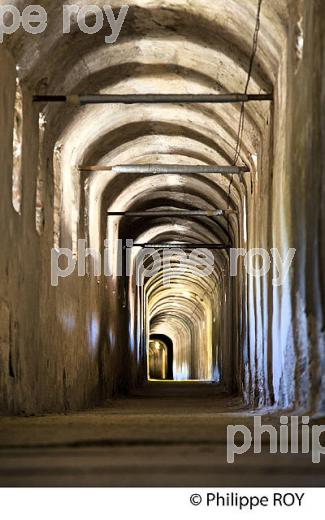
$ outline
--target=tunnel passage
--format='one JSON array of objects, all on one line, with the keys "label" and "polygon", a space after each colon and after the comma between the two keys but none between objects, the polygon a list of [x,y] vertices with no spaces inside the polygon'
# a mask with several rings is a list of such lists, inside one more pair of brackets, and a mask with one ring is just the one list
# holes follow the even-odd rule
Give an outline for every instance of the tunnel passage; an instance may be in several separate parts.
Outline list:
[{"label": "tunnel passage", "polygon": [[166,380],[168,377],[168,350],[166,345],[163,341],[159,340],[151,341],[151,339],[149,343],[148,362],[149,366],[148,375],[148,380]]},{"label": "tunnel passage", "polygon": [[[161,270],[146,283],[145,288],[148,304],[145,310],[149,315],[149,332],[165,333],[172,339],[173,347],[173,368],[174,380],[191,380],[212,381],[218,379],[218,352],[213,350],[213,326],[217,321],[217,312],[214,308],[215,284],[214,279],[209,286],[206,280],[191,272],[188,276],[183,272],[185,268],[177,259],[178,253],[173,250],[168,253],[168,257],[164,256],[167,266],[163,264]],[[181,257],[186,256],[185,252],[181,251]],[[193,267],[186,264],[186,268]]]},{"label": "tunnel passage", "polygon": [[[174,366],[173,361],[174,357],[173,342],[169,337],[164,334],[150,334],[149,350],[148,355],[148,364],[149,368],[148,375],[148,379],[156,379],[154,376],[154,372],[151,368],[150,362],[152,354],[155,355],[154,348],[160,345],[164,349],[165,353],[165,359],[161,360],[162,361],[158,360],[158,367],[161,374],[161,365],[164,365],[164,377],[158,378],[159,379],[164,379],[170,381],[174,379]],[[155,359],[153,364],[157,363]],[[149,351],[152,347],[153,351]]]},{"label": "tunnel passage", "polygon": [[[147,381],[149,336],[166,334],[173,342],[173,380],[219,381],[230,393],[237,392],[252,406],[298,407],[320,411],[324,409],[324,326],[323,227],[322,146],[314,136],[322,135],[320,92],[324,86],[321,72],[323,36],[319,26],[325,8],[318,2],[275,0],[271,2],[225,0],[129,1],[129,10],[116,43],[105,45],[104,32],[85,36],[73,21],[71,35],[73,46],[62,32],[62,5],[44,0],[52,30],[33,37],[20,29],[0,46],[0,63],[6,79],[0,81],[0,160],[3,174],[1,234],[3,238],[0,269],[1,409],[6,413],[57,411],[89,407],[119,393],[127,393]],[[290,246],[298,249],[291,273],[280,288],[272,283],[274,266],[265,278],[248,278],[240,256],[236,276],[230,276],[228,249],[211,250],[215,270],[205,277],[177,271],[177,263],[158,247],[163,244],[223,244],[235,249],[277,248],[283,258]],[[77,104],[78,95],[194,94],[211,95],[242,93],[246,91],[256,96],[271,94],[268,99],[246,103],[149,103]],[[51,249],[69,248],[73,260],[81,259],[80,239],[88,247],[108,256],[110,276],[97,273],[90,254],[86,259],[85,276],[78,276],[76,270],[53,287],[50,279]],[[239,166],[249,171],[240,174],[212,173],[118,173],[109,167],[111,165]],[[147,279],[138,268],[142,247],[127,247],[127,242],[156,244],[162,268]],[[209,217],[154,216],[149,211],[224,211]],[[33,102],[33,95],[68,96],[68,103]],[[149,215],[128,218],[124,212],[143,212]],[[185,246],[188,265],[196,265]],[[123,2],[112,0],[116,14]],[[21,8],[27,1],[11,2]]]}]

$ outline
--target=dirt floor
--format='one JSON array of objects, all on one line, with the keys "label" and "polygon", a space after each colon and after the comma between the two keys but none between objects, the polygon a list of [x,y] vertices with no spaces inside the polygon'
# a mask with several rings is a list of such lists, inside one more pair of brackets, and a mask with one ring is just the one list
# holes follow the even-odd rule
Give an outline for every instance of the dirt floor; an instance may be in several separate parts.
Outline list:
[{"label": "dirt floor", "polygon": [[[185,486],[300,486],[325,485],[325,463],[322,459],[319,464],[312,464],[310,454],[270,454],[267,438],[263,440],[262,454],[254,454],[251,449],[245,454],[236,457],[234,464],[227,464],[227,424],[253,425],[253,413],[244,407],[239,399],[229,397],[215,384],[152,383],[130,397],[111,401],[106,407],[84,412],[36,417],[0,417],[0,486]],[[279,417],[265,414],[263,423],[279,424]]]}]

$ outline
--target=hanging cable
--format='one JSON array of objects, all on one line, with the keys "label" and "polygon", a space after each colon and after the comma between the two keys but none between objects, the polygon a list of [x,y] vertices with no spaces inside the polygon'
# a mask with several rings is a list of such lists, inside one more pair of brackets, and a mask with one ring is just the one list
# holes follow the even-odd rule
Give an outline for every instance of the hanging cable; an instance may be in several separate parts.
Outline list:
[{"label": "hanging cable", "polygon": [[[262,2],[264,0],[258,0],[258,4],[257,11],[255,28],[253,38],[253,42],[251,55],[249,65],[247,79],[245,87],[244,93],[247,94],[252,72],[253,68],[254,60],[256,55],[258,43],[258,39],[260,27],[260,18]],[[237,140],[234,159],[233,163],[235,166],[237,162],[240,155],[242,142],[242,136],[244,128],[245,116],[245,103],[241,103],[241,107],[239,125]]]},{"label": "hanging cable", "polygon": [[[253,67],[258,45],[258,39],[260,28],[260,19],[262,3],[263,0],[258,0],[255,28],[253,38],[253,42],[251,55],[249,63],[247,78],[245,86],[244,93],[247,94],[250,81],[252,73]],[[234,160],[233,161],[233,165],[236,165],[241,153],[243,132],[244,131],[245,117],[245,103],[242,103],[240,112],[239,127],[237,137]],[[231,174],[231,178],[229,183],[227,208],[229,211],[231,204],[231,191],[234,177]],[[230,233],[230,228],[229,219],[227,219],[228,225],[228,237]]]}]

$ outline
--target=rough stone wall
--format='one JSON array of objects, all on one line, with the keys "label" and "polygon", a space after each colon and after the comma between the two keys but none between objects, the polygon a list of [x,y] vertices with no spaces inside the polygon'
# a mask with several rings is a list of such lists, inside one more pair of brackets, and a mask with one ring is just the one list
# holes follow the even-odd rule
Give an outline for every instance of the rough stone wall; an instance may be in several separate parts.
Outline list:
[{"label": "rough stone wall", "polygon": [[[299,4],[292,3],[289,47],[290,51],[288,71],[289,98],[291,103],[289,107],[290,120],[287,132],[286,183],[292,211],[290,232],[297,251],[293,275],[291,299],[292,307],[292,320],[296,358],[295,374],[296,386],[295,396],[296,402],[316,413],[324,411],[324,382],[325,366],[324,321],[324,259],[325,238],[324,233],[325,214],[324,205],[325,187],[324,183],[325,159],[325,39],[324,27],[325,5],[321,0],[306,1]],[[303,51],[300,50],[302,36],[304,42]]]},{"label": "rough stone wall", "polygon": [[[276,247],[284,258],[289,248],[296,248],[296,254],[288,278],[282,287],[272,287],[272,275],[262,283],[255,281],[255,293],[249,296],[249,311],[251,374],[256,380],[251,389],[255,394],[254,404],[264,405],[274,402],[276,406],[314,413],[324,412],[324,285],[323,267],[324,263],[324,158],[325,35],[321,28],[325,13],[324,2],[311,1],[291,1],[288,31],[288,40],[283,42],[283,53],[275,86],[275,97],[273,111],[273,133],[270,137],[269,145],[271,168],[267,168],[264,161],[260,186],[255,183],[256,195],[251,209],[257,221],[249,226],[256,234],[251,243],[256,247]],[[266,154],[265,137],[263,147]]]},{"label": "rough stone wall", "polygon": [[58,288],[51,287],[50,274],[50,253],[53,246],[53,184],[51,168],[46,171],[45,210],[45,230],[40,237],[36,231],[35,217],[36,179],[38,163],[38,114],[32,105],[31,94],[23,87],[23,129],[22,214],[15,213],[12,203],[12,154],[13,118],[16,72],[15,63],[7,51],[0,47],[0,132],[1,140],[0,153],[1,175],[0,206],[1,210],[0,227],[1,240],[0,273],[0,413],[35,413],[90,406],[97,402],[101,395],[98,371],[99,320],[95,315],[95,300],[89,279],[74,277],[62,280]]},{"label": "rough stone wall", "polygon": [[267,277],[246,279],[247,302],[243,305],[247,307],[246,329],[241,338],[243,356],[242,391],[249,403],[261,408],[271,405],[313,413],[324,413],[324,371],[325,367],[324,330],[324,186],[324,155],[325,37],[321,27],[325,12],[324,2],[311,1],[291,1],[289,6],[288,39],[283,41],[282,55],[274,86],[274,100],[270,115],[265,117],[265,125],[256,144],[257,168],[253,175],[252,192],[248,194],[248,248],[277,248],[283,259],[290,248],[296,248],[296,253],[289,274],[284,284],[279,287],[272,285],[272,279],[276,273],[274,267]]}]

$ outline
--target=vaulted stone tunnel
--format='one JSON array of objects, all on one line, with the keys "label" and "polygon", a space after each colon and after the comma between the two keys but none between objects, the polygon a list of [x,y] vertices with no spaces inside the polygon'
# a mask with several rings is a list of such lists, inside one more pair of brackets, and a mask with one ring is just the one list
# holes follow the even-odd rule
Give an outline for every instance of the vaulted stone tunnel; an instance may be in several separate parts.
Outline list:
[{"label": "vaulted stone tunnel", "polygon": [[[44,1],[50,24],[44,33],[32,36],[21,29],[6,38],[0,46],[0,162],[1,166],[0,341],[0,413],[0,441],[6,462],[0,472],[0,483],[39,483],[44,472],[29,474],[24,464],[10,466],[11,449],[35,449],[43,462],[42,444],[58,449],[84,443],[107,443],[109,456],[129,442],[144,443],[137,460],[143,462],[147,438],[167,450],[170,442],[200,445],[217,443],[227,423],[240,415],[240,421],[249,420],[253,412],[269,418],[282,411],[319,417],[325,412],[325,352],[324,348],[325,248],[324,233],[325,37],[322,28],[325,6],[321,0],[213,0],[132,0],[116,43],[106,44],[107,26],[95,34],[83,34],[73,18],[71,34],[62,34],[62,2]],[[170,480],[160,471],[159,455],[156,474],[147,468],[140,476],[126,476],[128,470],[103,474],[94,472],[79,481],[68,466],[57,481],[49,471],[48,482],[92,484],[140,483],[215,484],[219,479],[196,454],[192,466],[202,468],[191,481],[184,469]],[[79,104],[77,95],[182,94],[246,93],[258,95],[272,93],[272,100],[226,103]],[[274,253],[266,276],[248,276],[243,254],[238,256],[237,273],[233,275],[229,248],[244,251],[257,250],[276,251],[283,263],[290,249],[296,250],[288,275],[278,283],[279,272]],[[181,172],[171,173],[117,173],[106,165],[140,165],[245,167],[248,171],[241,174]],[[205,277],[197,269],[198,258],[184,249],[187,270],[181,269],[173,249],[164,252],[161,245],[206,244],[215,268]],[[53,263],[62,249],[70,251],[71,274],[53,283]],[[84,246],[106,258],[110,276],[96,271],[95,259],[88,255],[84,274],[76,269],[85,255]],[[159,267],[155,270],[150,256],[143,257],[143,247],[131,246],[129,242],[153,245]],[[34,96],[68,96],[68,103],[35,102]],[[116,16],[124,2],[111,0]],[[19,0],[10,2],[21,10],[29,3]],[[64,412],[65,416],[29,417]],[[251,482],[260,483],[258,475],[250,474]],[[103,7],[104,1],[94,0],[91,4]],[[279,467],[284,483],[288,474]],[[87,25],[95,23],[90,13]]]}]

